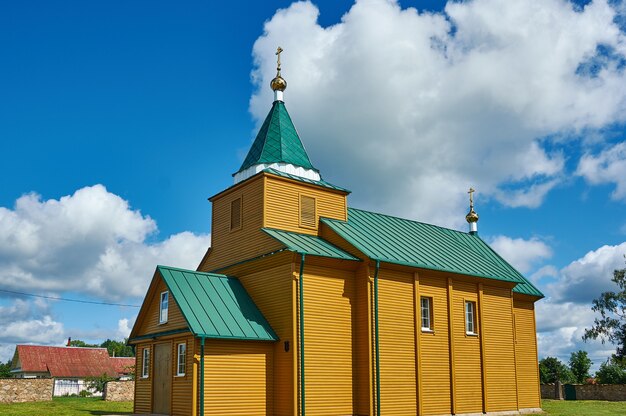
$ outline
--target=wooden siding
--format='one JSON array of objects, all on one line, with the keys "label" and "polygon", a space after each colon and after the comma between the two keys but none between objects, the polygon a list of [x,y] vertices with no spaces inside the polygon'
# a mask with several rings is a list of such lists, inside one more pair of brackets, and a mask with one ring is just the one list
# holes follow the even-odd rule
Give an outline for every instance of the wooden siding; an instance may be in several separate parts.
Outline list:
[{"label": "wooden siding", "polygon": [[535,328],[535,324],[534,305],[532,301],[525,301],[514,299],[514,307],[516,338],[516,352],[517,376],[519,395],[519,406],[521,409],[528,408],[537,408],[541,407],[538,375],[538,365],[537,346]]},{"label": "wooden siding", "polygon": [[484,289],[482,309],[483,313],[482,320],[485,353],[484,362],[486,378],[487,411],[492,412],[512,410],[517,410],[516,376],[515,361],[515,348],[513,340],[513,327],[511,290],[502,288],[484,285]]},{"label": "wooden siding", "polygon": [[205,344],[204,385],[204,416],[270,416],[275,414],[273,408],[273,344],[261,342],[212,340],[208,339]]},{"label": "wooden siding", "polygon": [[[264,180],[262,175],[229,192],[219,195],[212,200],[213,204],[212,208],[211,249],[199,267],[200,271],[210,271],[264,254],[268,253],[281,247],[280,243],[273,239],[261,230],[263,222],[264,211]],[[242,199],[241,228],[231,231],[231,202],[238,198]]]},{"label": "wooden siding", "polygon": [[142,378],[142,368],[143,350],[147,348],[150,349],[150,367],[152,367],[152,347],[150,343],[136,345],[136,356],[135,381],[136,379],[135,387],[134,410],[135,413],[151,413],[152,407],[152,368],[150,368],[148,378]]},{"label": "wooden siding", "polygon": [[[477,284],[454,281],[453,286],[453,309],[454,330],[453,334],[454,342],[454,361],[455,369],[454,392],[455,408],[457,413],[479,413],[483,411],[482,394],[481,357],[480,340],[478,336],[467,335],[465,329],[465,301],[471,301],[478,305]],[[478,325],[476,333],[482,329]]]},{"label": "wooden siding", "polygon": [[450,372],[448,325],[447,280],[430,276],[420,273],[419,280],[419,288],[420,296],[428,296],[433,298],[433,333],[422,332],[420,336],[420,345],[421,351],[418,352],[421,360],[421,389],[423,396],[421,402],[423,415],[449,414],[451,409]]},{"label": "wooden siding", "polygon": [[353,325],[354,340],[353,345],[354,356],[355,410],[356,415],[369,415],[371,411],[371,404],[372,375],[371,345],[372,347],[371,326],[371,296],[369,278],[369,268],[364,265],[355,272],[355,295]]},{"label": "wooden siding", "polygon": [[307,196],[315,198],[317,217],[314,224],[318,224],[319,217],[325,217],[343,220],[347,219],[347,214],[346,196],[342,193],[314,186],[287,180],[278,177],[266,176],[265,203],[265,218],[264,227],[273,228],[295,232],[313,234],[317,234],[316,228],[304,227],[300,226],[300,195]]},{"label": "wooden siding", "polygon": [[157,281],[146,297],[143,303],[147,305],[145,313],[142,318],[135,336],[150,334],[184,328],[188,327],[187,323],[176,302],[171,293],[169,294],[168,303],[168,319],[166,323],[159,324],[160,302],[160,294],[168,289],[160,275],[157,272],[156,277]]},{"label": "wooden siding", "polygon": [[[187,337],[174,338],[172,341],[172,361],[173,365],[172,372],[172,398],[171,402],[172,412],[172,416],[179,416],[190,415],[192,412],[192,394],[193,372],[194,338],[190,333]],[[178,352],[177,348],[180,343],[186,343],[185,376],[177,376],[178,364]]]},{"label": "wooden siding", "polygon": [[317,416],[353,415],[353,329],[352,324],[355,295],[353,272],[318,266],[312,266],[305,263],[304,272],[304,326],[306,415]]},{"label": "wooden siding", "polygon": [[[274,415],[279,416],[293,415],[294,403],[294,363],[296,351],[293,330],[293,301],[292,286],[294,277],[293,273],[292,256],[282,256],[275,259],[289,262],[265,270],[239,275],[239,279],[242,283],[279,338],[279,342],[273,344],[274,354],[273,364],[274,388]],[[284,345],[285,341],[290,343],[289,351],[285,352]]]},{"label": "wooden siding", "polygon": [[417,410],[416,398],[417,394],[415,357],[414,314],[414,275],[385,269],[381,269],[379,273],[379,323],[381,414],[386,415],[403,415],[416,414]]}]

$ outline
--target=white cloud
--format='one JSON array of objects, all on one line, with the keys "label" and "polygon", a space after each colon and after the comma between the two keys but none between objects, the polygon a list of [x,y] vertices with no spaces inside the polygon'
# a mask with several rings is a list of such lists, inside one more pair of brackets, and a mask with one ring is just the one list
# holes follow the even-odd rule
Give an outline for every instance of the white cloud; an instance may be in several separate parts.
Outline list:
[{"label": "white cloud", "polygon": [[394,1],[360,0],[346,13],[338,24],[324,28],[317,23],[318,9],[309,2],[300,2],[278,11],[265,25],[263,35],[256,40],[253,51],[256,68],[251,75],[259,90],[251,97],[250,110],[260,124],[267,113],[272,100],[269,82],[275,75],[275,47],[282,45],[283,76],[287,79],[286,103],[310,155],[327,179],[343,178],[342,184],[353,190],[353,202],[375,209],[450,226],[461,227],[467,203],[466,189],[471,185],[480,191],[476,200],[493,198],[510,207],[537,207],[565,175],[565,160],[561,152],[550,150],[583,132],[590,133],[626,118],[626,76],[610,58],[596,52],[599,44],[618,55],[626,52],[625,36],[614,21],[616,11],[603,0],[592,2],[580,10],[566,1],[514,2],[503,0],[482,0],[448,3],[444,13],[418,13],[414,8],[403,9]]},{"label": "white cloud", "polygon": [[490,244],[494,250],[523,274],[528,273],[535,264],[552,256],[552,250],[546,243],[536,238],[528,240],[520,238],[512,238],[505,236],[497,236],[490,239]]},{"label": "white cloud", "polygon": [[34,292],[56,292],[69,291],[83,293],[99,298],[116,300],[122,298],[143,296],[157,264],[165,264],[186,268],[195,268],[210,244],[209,235],[197,235],[187,232],[176,234],[161,242],[147,243],[146,238],[157,230],[156,223],[148,216],[142,215],[140,211],[131,209],[127,201],[109,192],[101,184],[77,190],[74,194],[58,199],[43,200],[35,193],[23,196],[17,200],[14,209],[0,207],[0,285],[9,289]]},{"label": "white cloud", "polygon": [[585,178],[591,184],[615,183],[616,187],[611,196],[615,199],[626,199],[626,143],[621,142],[612,147],[601,152],[597,155],[587,153],[581,159],[578,166],[577,174]]}]

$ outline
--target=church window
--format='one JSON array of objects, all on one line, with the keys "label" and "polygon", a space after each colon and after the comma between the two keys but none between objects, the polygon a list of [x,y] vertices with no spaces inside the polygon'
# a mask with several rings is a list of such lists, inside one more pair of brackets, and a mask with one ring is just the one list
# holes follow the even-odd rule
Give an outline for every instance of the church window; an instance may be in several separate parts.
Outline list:
[{"label": "church window", "polygon": [[466,334],[470,335],[474,335],[477,333],[476,328],[476,311],[475,302],[471,301],[465,301],[465,320]]},{"label": "church window", "polygon": [[421,327],[422,331],[427,332],[433,330],[432,307],[432,297],[421,297],[420,304],[421,302]]},{"label": "church window", "polygon": [[242,201],[241,196],[231,202],[230,211],[230,230],[232,231],[240,229],[242,225]]},{"label": "church window", "polygon": [[316,207],[316,201],[314,197],[302,195],[300,197],[300,226],[310,228],[317,228]]},{"label": "church window", "polygon": [[168,320],[169,298],[169,293],[166,291],[161,293],[160,301],[159,318],[159,323],[162,324],[166,323]]},{"label": "church window", "polygon": [[144,350],[143,348],[142,361],[142,377],[146,379],[149,375],[150,355],[150,350],[149,348],[145,348]]},{"label": "church window", "polygon": [[183,376],[185,375],[186,365],[186,343],[179,343],[177,346],[177,376]]}]

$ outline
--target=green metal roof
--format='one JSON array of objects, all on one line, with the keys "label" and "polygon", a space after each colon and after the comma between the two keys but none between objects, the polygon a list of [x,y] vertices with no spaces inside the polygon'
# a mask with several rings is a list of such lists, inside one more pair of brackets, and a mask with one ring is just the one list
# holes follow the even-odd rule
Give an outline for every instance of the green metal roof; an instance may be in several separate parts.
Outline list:
[{"label": "green metal roof", "polygon": [[332,184],[323,180],[319,180],[319,181],[294,175],[270,168],[262,170],[265,172],[270,173],[274,175],[283,177],[306,183],[315,185],[331,189],[336,190],[342,191],[347,193],[351,193],[351,191],[341,187]]},{"label": "green metal roof", "polygon": [[218,274],[193,271],[163,266],[156,266],[185,318],[192,333],[197,336],[209,338],[266,341],[275,341],[279,338],[272,329],[238,279]]},{"label": "green metal roof", "polygon": [[544,297],[541,293],[516,270],[487,245],[479,236],[419,222],[356,209],[348,208],[348,221],[344,221],[322,218],[322,222],[359,250],[372,259],[390,263],[462,274],[517,283],[514,291],[535,296]]},{"label": "green metal roof", "polygon": [[303,254],[347,260],[356,261],[361,260],[346,252],[317,236],[295,233],[276,229],[262,228],[262,230],[283,244],[288,250]]},{"label": "green metal roof", "polygon": [[248,154],[238,172],[242,171],[254,165],[260,164],[283,163],[291,164],[308,169],[316,170],[312,165],[283,102],[276,100],[273,104],[271,109],[260,129]]}]

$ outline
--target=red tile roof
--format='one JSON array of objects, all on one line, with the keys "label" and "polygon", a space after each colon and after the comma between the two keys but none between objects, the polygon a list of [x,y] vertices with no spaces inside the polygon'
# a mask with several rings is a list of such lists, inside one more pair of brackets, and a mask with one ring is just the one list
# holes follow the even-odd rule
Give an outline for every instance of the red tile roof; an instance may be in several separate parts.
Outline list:
[{"label": "red tile roof", "polygon": [[132,374],[134,369],[130,368],[135,366],[135,357],[111,357],[110,360],[112,363],[117,374]]},{"label": "red tile roof", "polygon": [[[104,374],[114,377],[126,371],[119,372],[118,358],[114,359],[109,356],[107,349],[103,348],[59,347],[24,345],[18,345],[16,351],[20,361],[22,372],[49,372],[51,377],[75,377],[80,378],[94,376],[100,376]],[[133,365],[135,358],[131,358]]]}]

